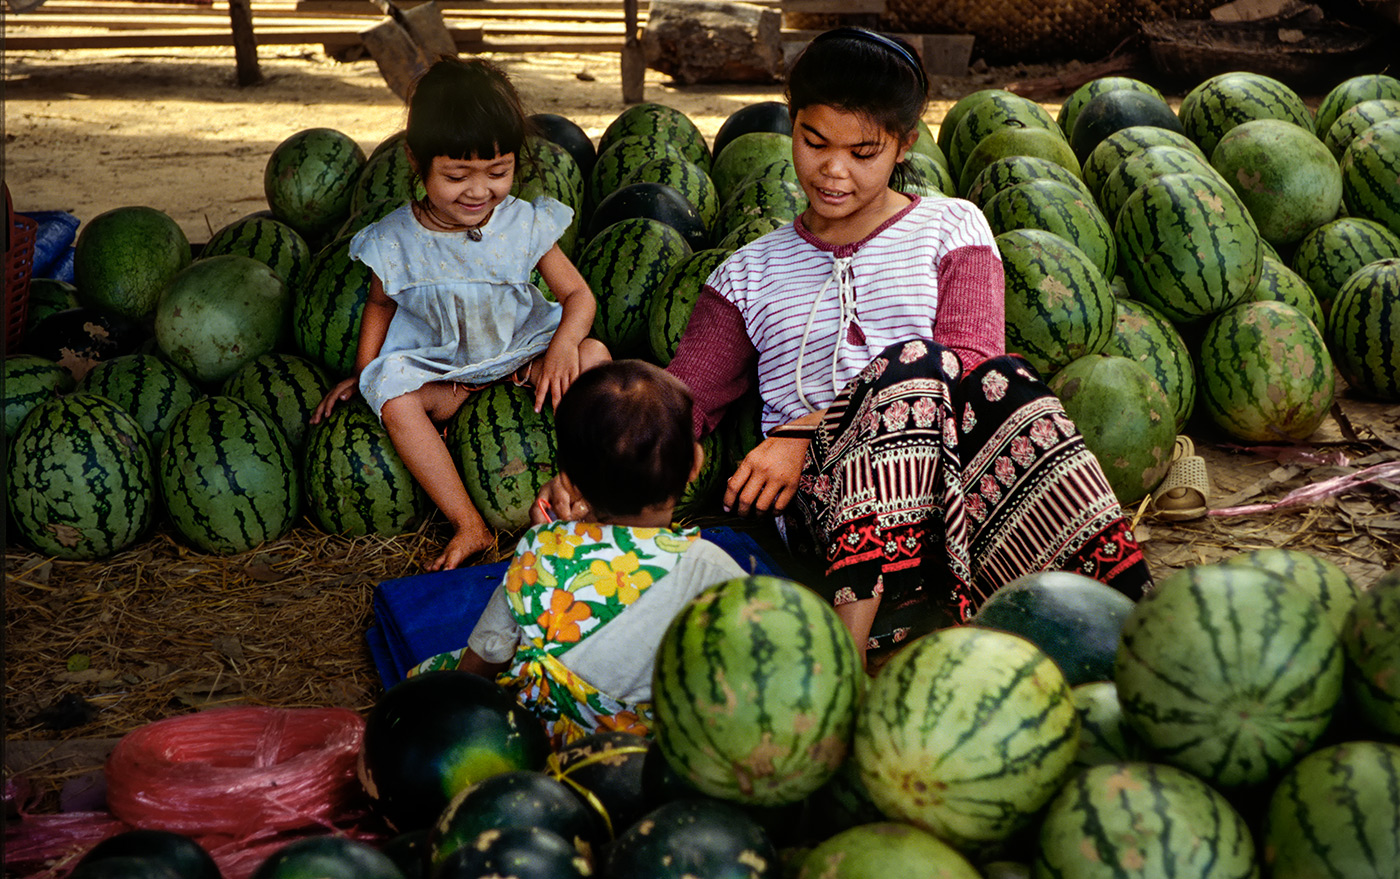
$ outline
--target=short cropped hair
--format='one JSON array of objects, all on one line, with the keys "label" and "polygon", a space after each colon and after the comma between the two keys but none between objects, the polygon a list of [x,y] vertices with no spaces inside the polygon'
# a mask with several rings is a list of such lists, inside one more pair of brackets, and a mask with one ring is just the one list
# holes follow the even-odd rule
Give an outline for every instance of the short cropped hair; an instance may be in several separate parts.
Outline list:
[{"label": "short cropped hair", "polygon": [[601,364],[580,373],[554,411],[559,468],[568,476],[596,513],[605,516],[634,515],[649,507],[681,498],[695,459],[692,426],[693,399],[684,384],[656,366],[640,360],[625,359]]},{"label": "short cropped hair", "polygon": [[407,128],[407,148],[424,176],[437,156],[466,160],[474,158],[489,160],[499,155],[519,154],[532,128],[519,95],[503,69],[484,59],[443,58],[430,67],[415,84],[410,95]]}]

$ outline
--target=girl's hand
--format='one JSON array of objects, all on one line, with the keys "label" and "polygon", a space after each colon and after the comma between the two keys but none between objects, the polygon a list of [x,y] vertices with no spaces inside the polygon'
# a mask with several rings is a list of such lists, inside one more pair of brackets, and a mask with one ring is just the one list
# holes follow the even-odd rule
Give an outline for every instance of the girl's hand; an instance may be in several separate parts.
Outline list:
[{"label": "girl's hand", "polygon": [[535,411],[540,412],[546,398],[550,398],[553,406],[557,407],[565,392],[580,372],[579,352],[578,344],[565,339],[561,340],[557,334],[542,359],[535,391]]},{"label": "girl's hand", "polygon": [[316,424],[329,416],[337,403],[348,401],[354,395],[358,388],[358,377],[349,377],[336,384],[317,406],[310,419],[310,424]]},{"label": "girl's hand", "polygon": [[764,514],[783,511],[795,495],[804,460],[810,440],[799,438],[767,438],[748,454],[727,482],[724,498],[724,509],[744,516],[754,513]]}]

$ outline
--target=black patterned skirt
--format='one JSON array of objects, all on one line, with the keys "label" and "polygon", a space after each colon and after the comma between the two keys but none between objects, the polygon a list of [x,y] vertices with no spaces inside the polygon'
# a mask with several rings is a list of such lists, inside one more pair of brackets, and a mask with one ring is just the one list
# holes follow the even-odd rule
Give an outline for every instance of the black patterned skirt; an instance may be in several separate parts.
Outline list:
[{"label": "black patterned skirt", "polygon": [[1100,466],[1055,396],[1021,357],[1004,356],[984,361],[963,377],[957,355],[931,341],[913,340],[888,347],[837,397],[812,439],[794,502],[786,510],[784,526],[792,549],[824,557],[826,595],[836,606],[877,595],[882,597],[867,649],[881,650],[936,628],[963,622],[999,587],[1023,575],[1044,570],[1070,570],[1102,581],[1136,600],[1151,585],[1147,565]]}]

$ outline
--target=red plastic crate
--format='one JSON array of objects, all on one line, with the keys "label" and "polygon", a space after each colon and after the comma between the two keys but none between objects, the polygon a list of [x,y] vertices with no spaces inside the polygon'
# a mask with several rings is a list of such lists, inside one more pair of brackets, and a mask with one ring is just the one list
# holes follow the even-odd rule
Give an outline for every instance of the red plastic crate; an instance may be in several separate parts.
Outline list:
[{"label": "red plastic crate", "polygon": [[16,349],[22,340],[28,315],[29,293],[37,226],[35,220],[14,213],[8,185],[4,185],[7,228],[5,247],[4,282],[4,307],[5,343],[7,351]]}]

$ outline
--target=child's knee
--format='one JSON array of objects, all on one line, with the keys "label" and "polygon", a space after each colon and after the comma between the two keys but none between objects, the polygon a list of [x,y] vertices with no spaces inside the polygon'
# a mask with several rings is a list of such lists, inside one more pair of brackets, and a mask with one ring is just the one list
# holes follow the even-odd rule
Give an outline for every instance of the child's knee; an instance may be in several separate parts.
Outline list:
[{"label": "child's knee", "polygon": [[611,353],[601,341],[593,338],[585,338],[579,344],[579,360],[581,369],[586,369],[612,360]]}]

